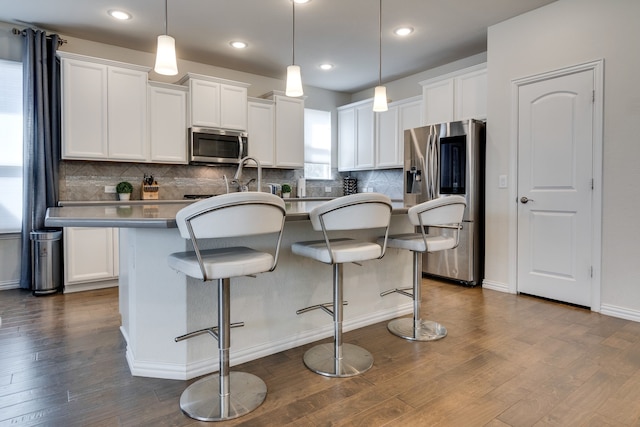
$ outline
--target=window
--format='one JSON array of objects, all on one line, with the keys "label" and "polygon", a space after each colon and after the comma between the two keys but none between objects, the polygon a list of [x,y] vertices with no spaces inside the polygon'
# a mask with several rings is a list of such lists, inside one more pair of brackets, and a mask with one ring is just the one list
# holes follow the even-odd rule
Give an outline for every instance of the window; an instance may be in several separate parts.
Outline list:
[{"label": "window", "polygon": [[304,174],[306,179],[331,179],[331,113],[327,111],[308,109],[304,109],[304,143],[305,147],[304,156]]},{"label": "window", "polygon": [[22,63],[4,60],[0,60],[0,233],[9,233],[20,232],[22,225],[22,175],[23,153],[23,112]]}]

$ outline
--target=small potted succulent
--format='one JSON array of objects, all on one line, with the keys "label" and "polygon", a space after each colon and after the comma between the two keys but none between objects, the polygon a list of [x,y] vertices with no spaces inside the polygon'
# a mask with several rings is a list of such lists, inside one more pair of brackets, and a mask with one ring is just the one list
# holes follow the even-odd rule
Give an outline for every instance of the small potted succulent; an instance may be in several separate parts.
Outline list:
[{"label": "small potted succulent", "polygon": [[129,200],[132,192],[133,191],[133,187],[131,183],[124,181],[119,183],[118,183],[116,187],[116,191],[118,194],[119,200]]},{"label": "small potted succulent", "polygon": [[284,198],[289,198],[291,193],[291,186],[288,184],[282,184],[281,189],[283,199]]}]

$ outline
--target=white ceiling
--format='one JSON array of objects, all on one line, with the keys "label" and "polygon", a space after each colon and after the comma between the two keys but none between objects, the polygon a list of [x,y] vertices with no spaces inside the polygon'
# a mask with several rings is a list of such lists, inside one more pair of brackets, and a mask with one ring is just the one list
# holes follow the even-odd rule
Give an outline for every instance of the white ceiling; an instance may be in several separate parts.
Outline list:
[{"label": "white ceiling", "polygon": [[[292,62],[292,5],[290,0],[168,0],[168,33],[175,37],[178,58],[271,77],[284,79],[286,66]],[[504,20],[550,3],[556,0],[382,0],[382,83],[486,51],[487,27]],[[308,4],[296,5],[295,63],[301,66],[304,84],[337,91],[355,92],[377,84],[379,55],[378,0],[312,0]],[[164,0],[0,0],[0,20],[21,26],[34,26],[63,35],[115,45],[148,52],[155,52],[156,37],[164,32]],[[107,10],[121,8],[134,15],[130,21],[117,21],[107,15]],[[410,25],[416,30],[405,39],[393,35],[392,31],[402,25]],[[250,47],[241,51],[230,48],[229,42],[236,39],[248,42]],[[321,71],[318,66],[323,61],[336,65],[332,71]]]}]

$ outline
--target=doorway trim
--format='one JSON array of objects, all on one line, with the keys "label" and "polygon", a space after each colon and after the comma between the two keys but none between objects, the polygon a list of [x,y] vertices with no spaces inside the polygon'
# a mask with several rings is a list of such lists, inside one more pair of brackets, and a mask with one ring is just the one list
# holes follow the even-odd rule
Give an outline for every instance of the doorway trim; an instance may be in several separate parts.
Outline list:
[{"label": "doorway trim", "polygon": [[599,313],[601,309],[602,221],[603,145],[603,109],[604,91],[603,80],[604,58],[593,61],[575,65],[543,73],[511,80],[510,158],[509,173],[514,184],[509,188],[509,197],[510,201],[508,215],[509,268],[508,272],[509,280],[508,291],[514,294],[518,292],[517,272],[518,224],[517,204],[518,178],[518,114],[519,88],[523,85],[546,80],[592,69],[594,77],[593,128],[593,156],[592,171],[593,179],[592,210],[592,259],[591,310]]}]

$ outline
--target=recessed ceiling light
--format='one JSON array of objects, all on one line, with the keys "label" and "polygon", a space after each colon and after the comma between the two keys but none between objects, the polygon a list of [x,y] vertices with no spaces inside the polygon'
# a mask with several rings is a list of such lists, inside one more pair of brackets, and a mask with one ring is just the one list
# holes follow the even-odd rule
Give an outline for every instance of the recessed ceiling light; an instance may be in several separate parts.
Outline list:
[{"label": "recessed ceiling light", "polygon": [[108,14],[112,17],[119,20],[128,20],[132,18],[131,14],[121,10],[110,10],[109,9]]},{"label": "recessed ceiling light", "polygon": [[415,30],[411,27],[400,27],[394,30],[394,34],[398,35],[399,36],[406,36],[412,33]]},{"label": "recessed ceiling light", "polygon": [[319,67],[323,70],[331,70],[334,66],[333,64],[327,63],[323,63],[322,65],[321,63]]},{"label": "recessed ceiling light", "polygon": [[238,41],[231,41],[230,44],[233,47],[237,49],[243,49],[248,47],[248,45],[246,42]]}]

